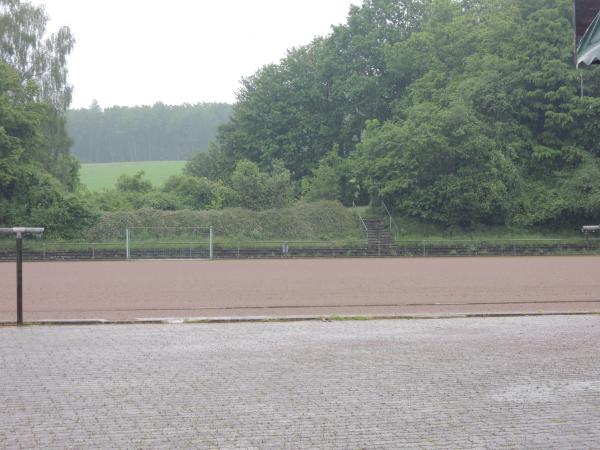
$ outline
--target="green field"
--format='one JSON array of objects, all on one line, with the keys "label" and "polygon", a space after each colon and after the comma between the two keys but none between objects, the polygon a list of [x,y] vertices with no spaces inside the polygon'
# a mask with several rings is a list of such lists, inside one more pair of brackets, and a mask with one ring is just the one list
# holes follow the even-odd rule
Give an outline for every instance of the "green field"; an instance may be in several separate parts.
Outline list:
[{"label": "green field", "polygon": [[158,186],[171,176],[181,173],[186,161],[143,161],[141,162],[96,163],[90,164],[82,164],[80,174],[81,181],[90,191],[99,191],[106,188],[113,188],[119,176],[123,174],[132,175],[141,170],[145,172],[145,179],[151,181],[153,185]]}]

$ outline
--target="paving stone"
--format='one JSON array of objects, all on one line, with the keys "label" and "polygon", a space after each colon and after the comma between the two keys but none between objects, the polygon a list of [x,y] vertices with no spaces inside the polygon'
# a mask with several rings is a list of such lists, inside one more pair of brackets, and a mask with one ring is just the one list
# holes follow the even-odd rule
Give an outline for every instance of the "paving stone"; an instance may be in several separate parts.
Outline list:
[{"label": "paving stone", "polygon": [[0,448],[341,448],[598,448],[600,439],[600,316],[552,316],[538,317],[432,320],[176,325],[139,325],[0,328]]}]

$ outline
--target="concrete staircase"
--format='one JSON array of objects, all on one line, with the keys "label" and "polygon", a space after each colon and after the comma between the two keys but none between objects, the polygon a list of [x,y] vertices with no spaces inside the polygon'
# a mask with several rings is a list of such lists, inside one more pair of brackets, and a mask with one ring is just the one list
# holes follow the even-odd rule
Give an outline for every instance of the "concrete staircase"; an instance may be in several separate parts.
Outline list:
[{"label": "concrete staircase", "polygon": [[364,219],[364,223],[366,228],[365,232],[367,240],[368,246],[371,249],[390,249],[395,246],[395,242],[390,232],[389,228],[384,225],[379,219]]}]

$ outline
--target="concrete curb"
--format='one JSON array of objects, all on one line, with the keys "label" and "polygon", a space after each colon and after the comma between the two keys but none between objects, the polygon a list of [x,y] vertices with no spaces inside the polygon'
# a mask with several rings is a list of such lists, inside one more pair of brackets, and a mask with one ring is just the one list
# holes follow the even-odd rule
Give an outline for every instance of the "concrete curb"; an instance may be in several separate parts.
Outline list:
[{"label": "concrete curb", "polygon": [[[45,320],[25,322],[23,326],[79,326],[102,325],[157,325],[194,324],[259,323],[274,323],[320,321],[326,322],[351,321],[396,320],[427,320],[450,319],[489,318],[529,317],[552,316],[571,316],[600,315],[600,311],[596,312],[557,312],[501,313],[474,313],[452,314],[415,314],[393,315],[314,315],[280,316],[200,317],[168,318],[142,318],[127,320],[93,319],[55,320]],[[15,322],[0,322],[0,327],[17,327]]]}]

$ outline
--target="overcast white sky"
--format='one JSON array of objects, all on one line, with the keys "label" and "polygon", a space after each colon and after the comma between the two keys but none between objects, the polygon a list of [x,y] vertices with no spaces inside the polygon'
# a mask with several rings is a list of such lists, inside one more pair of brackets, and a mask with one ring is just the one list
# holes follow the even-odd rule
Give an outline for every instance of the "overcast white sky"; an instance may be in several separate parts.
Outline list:
[{"label": "overcast white sky", "polygon": [[281,60],[288,48],[309,43],[314,36],[329,34],[331,25],[344,22],[351,4],[362,4],[361,0],[86,0],[32,0],[36,4],[44,4],[51,19],[50,30],[64,24],[70,27],[77,41],[69,61],[69,78],[74,87],[73,108],[88,107],[94,98],[103,106],[152,104],[159,101],[169,104],[205,102],[233,102],[241,77],[250,75],[263,65]]}]

